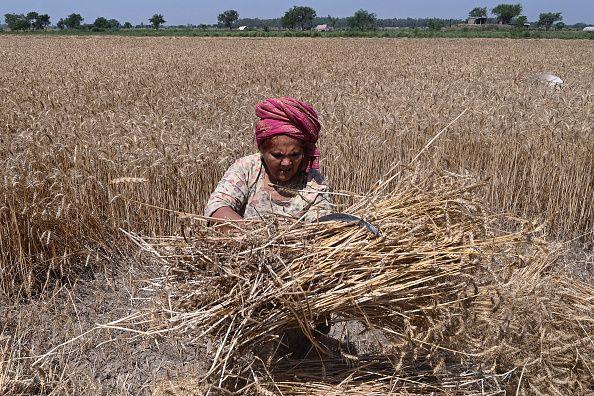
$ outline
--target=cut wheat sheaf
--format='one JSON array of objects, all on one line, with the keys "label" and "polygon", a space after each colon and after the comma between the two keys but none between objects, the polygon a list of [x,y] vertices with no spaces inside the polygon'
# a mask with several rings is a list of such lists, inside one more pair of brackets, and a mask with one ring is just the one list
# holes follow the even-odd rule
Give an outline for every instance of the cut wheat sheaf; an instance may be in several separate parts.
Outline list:
[{"label": "cut wheat sheaf", "polygon": [[[160,281],[166,297],[151,333],[175,332],[213,340],[212,367],[202,380],[209,389],[258,394],[408,394],[494,394],[519,390],[525,393],[583,393],[591,389],[594,348],[590,338],[594,328],[594,287],[554,272],[556,252],[541,238],[539,229],[527,222],[516,221],[516,232],[497,231],[502,218],[488,215],[476,195],[477,185],[451,176],[432,173],[404,177],[387,192],[382,187],[349,208],[348,212],[365,218],[380,228],[380,238],[360,226],[337,222],[305,224],[281,219],[271,222],[250,222],[249,230],[232,235],[221,233],[197,220],[181,237],[134,238],[136,242],[168,266],[168,275]],[[315,326],[320,317],[329,317],[334,326],[356,322],[377,340],[375,351],[361,353],[334,339],[316,334]],[[284,333],[298,329],[311,341],[311,349],[303,360],[296,359],[282,347]]]}]

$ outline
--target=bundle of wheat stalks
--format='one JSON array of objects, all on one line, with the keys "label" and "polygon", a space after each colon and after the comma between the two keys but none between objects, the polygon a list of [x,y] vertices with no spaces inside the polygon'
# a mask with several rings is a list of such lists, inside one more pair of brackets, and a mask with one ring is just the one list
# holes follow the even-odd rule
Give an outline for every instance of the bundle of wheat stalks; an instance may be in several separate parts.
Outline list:
[{"label": "bundle of wheat stalks", "polygon": [[[169,274],[160,281],[166,292],[163,327],[154,330],[184,332],[200,338],[213,340],[212,365],[205,378],[211,387],[232,391],[271,394],[303,394],[476,393],[496,393],[511,389],[532,392],[582,392],[592,386],[594,353],[594,305],[592,284],[574,282],[551,271],[556,257],[528,223],[516,221],[513,233],[494,229],[493,224],[502,224],[486,214],[474,193],[478,186],[463,178],[434,173],[424,175],[412,174],[386,180],[345,210],[374,224],[382,232],[379,237],[357,224],[326,222],[307,224],[287,219],[243,223],[235,233],[224,233],[197,220],[178,237],[139,238],[137,242],[166,262]],[[323,318],[338,328],[345,323],[358,323],[378,343],[374,350],[362,354],[314,330]],[[286,336],[297,329],[309,340],[310,352],[301,360],[282,347]]]}]

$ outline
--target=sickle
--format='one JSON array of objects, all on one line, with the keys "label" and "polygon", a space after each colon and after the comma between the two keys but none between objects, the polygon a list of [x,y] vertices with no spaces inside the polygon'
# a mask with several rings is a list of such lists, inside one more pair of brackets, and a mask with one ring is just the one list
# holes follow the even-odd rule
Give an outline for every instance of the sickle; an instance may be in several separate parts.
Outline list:
[{"label": "sickle", "polygon": [[365,228],[372,233],[377,237],[381,237],[381,233],[379,231],[375,226],[359,217],[354,215],[343,213],[334,213],[319,217],[319,221],[321,222],[336,221],[340,222],[351,223],[355,223],[359,226]]}]

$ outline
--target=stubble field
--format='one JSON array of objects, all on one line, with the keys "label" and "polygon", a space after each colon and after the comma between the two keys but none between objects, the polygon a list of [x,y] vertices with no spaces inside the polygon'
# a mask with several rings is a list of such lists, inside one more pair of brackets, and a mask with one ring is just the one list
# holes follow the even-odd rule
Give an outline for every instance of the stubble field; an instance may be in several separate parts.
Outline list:
[{"label": "stubble field", "polygon": [[[366,192],[395,163],[407,164],[445,125],[467,110],[419,159],[419,165],[464,175],[485,182],[480,194],[492,212],[506,212],[545,223],[550,238],[569,241],[587,252],[592,248],[594,225],[594,69],[594,47],[587,41],[466,39],[302,39],[62,37],[0,37],[0,162],[0,288],[4,308],[0,308],[0,352],[6,357],[0,365],[0,386],[43,389],[43,376],[17,359],[39,354],[89,327],[95,321],[107,321],[132,308],[136,300],[121,291],[134,289],[130,267],[139,268],[135,247],[121,234],[120,229],[146,235],[173,234],[178,220],[168,209],[198,214],[221,174],[236,158],[254,152],[254,104],[268,97],[290,95],[310,103],[317,109],[323,126],[321,139],[322,171],[335,191]],[[64,354],[61,371],[45,377],[62,379],[64,388],[52,385],[59,392],[85,389],[100,392],[104,385],[135,393],[150,389],[166,368],[143,355],[144,367],[154,371],[146,379],[137,373],[121,377],[123,363],[115,365],[113,356],[103,352],[83,369],[74,367]],[[562,87],[551,87],[533,78],[540,72],[552,72],[566,81]],[[171,361],[186,361],[179,349]]]}]

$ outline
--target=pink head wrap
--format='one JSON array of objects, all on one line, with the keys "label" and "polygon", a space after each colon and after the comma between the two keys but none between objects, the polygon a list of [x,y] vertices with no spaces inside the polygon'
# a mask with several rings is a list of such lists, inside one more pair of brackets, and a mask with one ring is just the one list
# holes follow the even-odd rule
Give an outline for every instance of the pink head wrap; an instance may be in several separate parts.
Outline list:
[{"label": "pink head wrap", "polygon": [[316,112],[311,105],[297,100],[290,97],[284,97],[280,98],[270,98],[256,105],[256,115],[261,119],[257,122],[255,130],[257,146],[260,148],[263,142],[268,138],[278,135],[286,135],[305,142],[305,154],[308,159],[306,171],[309,171],[310,167],[315,169],[319,168],[318,158],[320,154],[316,146],[321,126],[318,120]]}]

